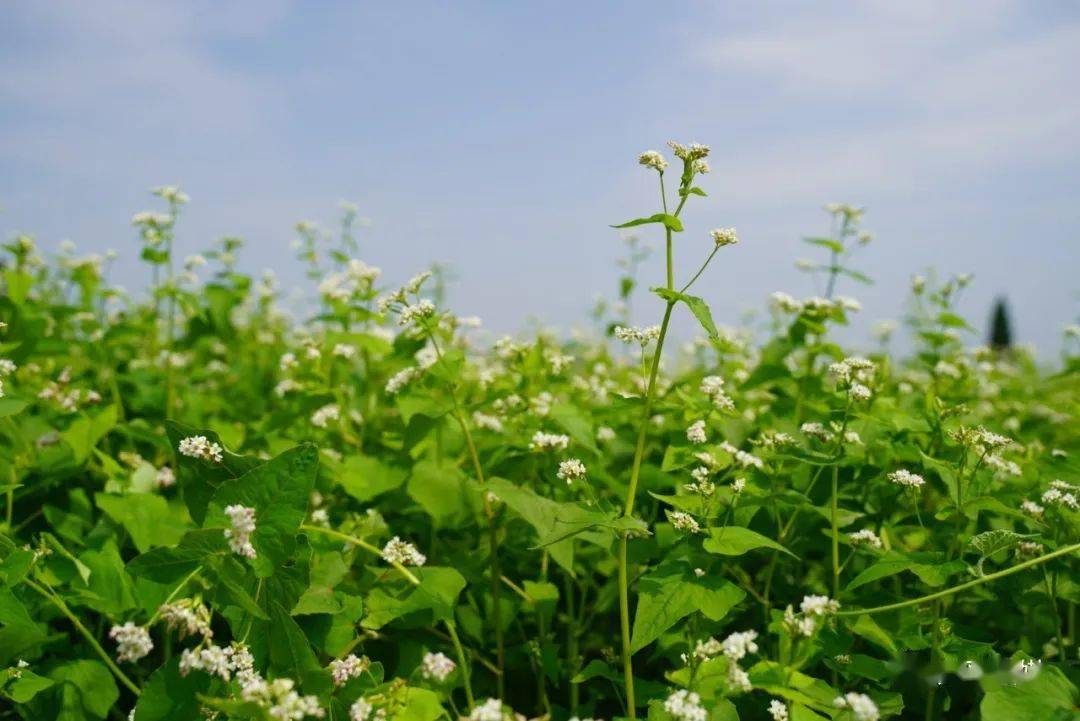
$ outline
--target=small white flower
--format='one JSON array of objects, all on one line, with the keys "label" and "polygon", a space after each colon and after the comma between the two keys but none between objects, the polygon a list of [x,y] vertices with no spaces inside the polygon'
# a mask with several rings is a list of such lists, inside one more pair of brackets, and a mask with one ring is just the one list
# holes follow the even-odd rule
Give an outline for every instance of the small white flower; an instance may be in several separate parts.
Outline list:
[{"label": "small white flower", "polygon": [[559,450],[565,450],[569,444],[569,437],[562,434],[555,434],[538,431],[533,435],[529,448],[534,451]]},{"label": "small white flower", "polygon": [[706,721],[709,712],[702,706],[699,694],[685,689],[681,689],[668,696],[664,703],[664,710],[678,721]]},{"label": "small white flower", "polygon": [[314,412],[310,419],[313,426],[320,428],[326,428],[331,421],[337,421],[340,417],[340,407],[335,404],[328,404],[321,407]]},{"label": "small white flower", "polygon": [[700,526],[696,520],[690,514],[680,511],[672,511],[668,513],[668,517],[673,527],[679,530],[688,532],[692,534],[701,532]]},{"label": "small white flower", "polygon": [[116,625],[111,628],[108,636],[117,642],[117,660],[122,661],[135,662],[149,654],[154,645],[146,628],[138,626],[131,622],[127,622],[122,625]]},{"label": "small white flower", "polygon": [[758,635],[756,631],[751,630],[749,631],[732,633],[722,643],[723,654],[733,661],[739,661],[747,655],[758,651],[758,647],[755,641]]},{"label": "small white flower", "polygon": [[349,711],[350,717],[350,721],[368,721],[374,709],[371,703],[366,700],[365,698],[361,697],[352,704]]},{"label": "small white flower", "polygon": [[800,610],[805,614],[813,616],[822,616],[836,612],[839,608],[839,603],[826,596],[816,595],[807,595],[803,599],[800,605]]},{"label": "small white flower", "polygon": [[587,472],[585,465],[577,458],[561,461],[557,473],[557,477],[561,480],[566,481],[567,485],[571,485],[574,481],[584,479]]},{"label": "small white flower", "polygon": [[669,164],[660,152],[653,150],[643,152],[639,156],[638,161],[641,165],[655,169],[659,172],[663,172]]},{"label": "small white flower", "polygon": [[353,654],[349,654],[345,659],[336,659],[330,662],[329,668],[335,685],[338,686],[344,685],[350,678],[357,678],[365,672],[370,666],[370,661],[366,656],[361,658]]},{"label": "small white flower", "polygon": [[166,488],[175,485],[176,479],[174,472],[169,466],[164,466],[156,472],[154,481],[156,488]]},{"label": "small white flower", "polygon": [[738,243],[738,238],[735,228],[720,228],[710,231],[710,235],[714,241],[717,248]]},{"label": "small white flower", "polygon": [[391,564],[396,563],[404,565],[409,565],[422,566],[427,561],[426,556],[420,553],[413,544],[406,542],[396,536],[387,542],[382,551],[382,558]]},{"label": "small white flower", "polygon": [[733,480],[731,484],[731,491],[737,495],[742,493],[745,489],[746,483],[746,478],[740,477]]},{"label": "small white flower", "polygon": [[237,554],[247,558],[255,558],[257,554],[255,549],[250,540],[250,535],[256,531],[255,509],[237,504],[227,506],[224,510],[230,521],[232,527],[224,530],[224,534],[232,551]]},{"label": "small white flower", "polygon": [[468,718],[472,721],[503,721],[504,715],[503,705],[501,700],[493,698],[489,698],[485,702],[474,707]]},{"label": "small white flower", "polygon": [[333,347],[332,354],[336,357],[347,359],[355,358],[357,351],[355,346],[349,344],[339,343]]},{"label": "small white flower", "polygon": [[407,367],[397,373],[388,380],[385,387],[385,392],[389,395],[395,395],[413,380],[420,375],[420,369],[416,367]]},{"label": "small white flower", "polygon": [[479,428],[483,428],[498,433],[502,433],[504,429],[502,421],[497,416],[491,415],[476,411],[472,417],[474,425]]},{"label": "small white flower", "polygon": [[867,695],[851,692],[834,699],[834,706],[839,709],[847,709],[851,710],[856,721],[877,721],[880,717],[879,710],[875,703]]},{"label": "small white flower", "polygon": [[606,426],[602,426],[597,429],[596,436],[598,442],[610,442],[616,438],[616,432],[611,428]]},{"label": "small white flower", "polygon": [[772,699],[767,709],[774,721],[789,721],[789,714],[787,706],[781,701],[777,699]]},{"label": "small white flower", "polygon": [[179,442],[178,449],[181,455],[217,463],[223,462],[223,450],[220,445],[215,442],[211,442],[203,435],[184,438]]},{"label": "small white flower", "polygon": [[660,332],[660,326],[638,327],[628,327],[618,326],[614,328],[613,334],[616,338],[621,341],[628,344],[634,342],[638,342],[643,347],[658,339]]},{"label": "small white flower", "polygon": [[422,660],[421,669],[422,674],[425,679],[443,682],[454,672],[456,665],[452,660],[441,652],[435,653],[428,652]]},{"label": "small white flower", "polygon": [[707,442],[706,424],[704,420],[697,420],[686,429],[686,437],[691,443],[698,444],[703,444]]},{"label": "small white flower", "polygon": [[854,547],[868,547],[876,549],[880,549],[883,545],[881,540],[875,532],[869,529],[863,529],[856,532],[849,534],[849,540]]},{"label": "small white flower", "polygon": [[925,484],[925,480],[920,475],[912,473],[904,469],[899,469],[886,475],[890,481],[898,485],[911,488],[920,488]]}]

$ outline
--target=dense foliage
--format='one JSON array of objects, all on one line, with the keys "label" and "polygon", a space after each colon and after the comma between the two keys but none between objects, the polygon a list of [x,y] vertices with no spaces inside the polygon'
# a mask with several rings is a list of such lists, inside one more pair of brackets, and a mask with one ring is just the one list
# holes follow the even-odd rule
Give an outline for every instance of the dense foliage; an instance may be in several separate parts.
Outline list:
[{"label": "dense foliage", "polygon": [[[569,340],[546,332],[485,343],[474,319],[456,317],[444,306],[441,274],[422,273],[396,289],[361,259],[355,208],[344,206],[340,231],[299,224],[298,256],[319,288],[314,312],[291,321],[272,275],[254,279],[236,270],[237,238],[178,263],[172,246],[186,196],[172,186],[155,190],[165,209],[136,214],[133,226],[152,279],[148,298],[135,300],[107,281],[110,259],[77,256],[71,247],[44,261],[25,235],[8,243],[0,302],[0,493],[7,497],[0,544],[0,719],[283,719],[390,720],[647,717],[658,721],[948,719],[1039,721],[1078,717],[1076,607],[1080,602],[1076,416],[1080,391],[1075,327],[1055,371],[1018,348],[975,349],[958,301],[970,277],[914,278],[908,326],[915,348],[904,360],[888,353],[890,327],[881,327],[875,353],[850,355],[831,336],[860,306],[843,292],[870,279],[851,264],[869,238],[856,207],[829,205],[830,233],[807,239],[824,260],[801,265],[824,289],[807,300],[774,293],[767,321],[752,331],[718,328],[705,301],[689,292],[707,276],[738,282],[734,229],[685,233],[680,215],[686,202],[705,202],[706,147],[674,145],[678,175],[658,152],[641,155],[643,170],[660,181],[660,210],[620,226],[663,235],[664,258],[654,259],[632,240],[614,298],[595,309],[596,332]],[[666,343],[673,314],[696,318],[704,337],[675,351]],[[702,256],[701,272],[676,282],[674,253]],[[629,327],[629,298],[640,316],[656,315],[658,326]],[[648,293],[638,289],[638,274],[657,283]]]}]

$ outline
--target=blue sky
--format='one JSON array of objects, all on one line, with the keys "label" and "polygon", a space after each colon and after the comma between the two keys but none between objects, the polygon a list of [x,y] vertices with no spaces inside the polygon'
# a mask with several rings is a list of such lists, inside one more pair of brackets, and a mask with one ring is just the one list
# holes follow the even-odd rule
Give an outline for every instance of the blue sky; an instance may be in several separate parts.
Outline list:
[{"label": "blue sky", "polygon": [[[353,200],[371,220],[362,255],[396,281],[435,260],[451,263],[458,277],[450,302],[462,314],[479,314],[493,331],[513,331],[532,317],[567,328],[582,319],[597,292],[611,293],[621,242],[609,224],[656,211],[655,178],[636,165],[636,154],[672,139],[711,144],[713,174],[701,182],[711,195],[688,210],[676,251],[684,274],[707,252],[710,227],[737,226],[741,239],[697,287],[721,320],[732,324],[776,289],[808,296],[816,289],[792,264],[811,249],[798,240],[826,229],[825,201],[867,205],[866,226],[877,238],[859,261],[878,284],[843,288],[866,307],[849,338],[865,338],[871,321],[900,316],[910,276],[929,267],[977,276],[963,306],[982,327],[995,294],[1008,294],[1019,339],[1055,353],[1063,325],[1076,321],[1080,170],[1080,7],[1069,2],[730,2],[296,3],[277,1],[99,2],[7,2],[0,9],[0,232],[31,231],[47,249],[68,238],[86,252],[114,248],[135,256],[131,214],[151,205],[147,187],[177,182],[193,197],[177,240],[182,253],[196,252],[224,234],[247,239],[246,268],[274,267],[287,285],[303,280],[289,249],[293,223],[304,218],[333,225],[338,199]],[[117,269],[118,281],[137,289],[144,273],[130,258]],[[646,283],[662,280],[659,255],[644,270]]]}]

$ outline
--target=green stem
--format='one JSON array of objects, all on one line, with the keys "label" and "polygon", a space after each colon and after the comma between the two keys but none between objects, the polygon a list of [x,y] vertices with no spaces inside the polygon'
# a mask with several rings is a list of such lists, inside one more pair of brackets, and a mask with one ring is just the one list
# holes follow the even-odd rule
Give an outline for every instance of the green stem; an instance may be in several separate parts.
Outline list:
[{"label": "green stem", "polygon": [[475,707],[475,701],[471,684],[471,668],[453,622],[446,620],[445,625],[452,641],[462,672],[465,692],[470,711]]},{"label": "green stem", "polygon": [[832,595],[834,599],[838,597],[839,593],[840,568],[839,561],[839,537],[838,514],[838,484],[839,466],[835,464],[832,468],[831,497],[831,543],[832,565]]},{"label": "green stem", "polygon": [[1080,551],[1080,543],[1064,547],[1044,555],[1015,565],[1011,567],[929,595],[909,600],[866,609],[855,609],[839,611],[837,616],[856,616],[864,614],[874,614],[888,612],[925,603],[947,597],[962,591],[1012,575],[1020,571],[1039,565],[1055,558],[1068,555]]},{"label": "green stem", "polygon": [[43,587],[31,579],[26,579],[27,585],[52,603],[63,615],[67,617],[76,629],[87,641],[119,681],[135,695],[139,696],[141,692],[139,688],[118,666],[61,598],[51,591],[47,586]]}]

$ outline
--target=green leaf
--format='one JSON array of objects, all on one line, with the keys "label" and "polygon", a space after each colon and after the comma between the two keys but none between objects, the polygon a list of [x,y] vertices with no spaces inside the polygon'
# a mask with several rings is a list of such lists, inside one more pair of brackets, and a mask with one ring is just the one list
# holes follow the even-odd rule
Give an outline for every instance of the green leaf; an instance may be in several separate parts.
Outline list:
[{"label": "green leaf", "polygon": [[442,717],[450,717],[443,707],[440,695],[428,689],[411,687],[406,694],[404,706],[398,709],[393,716],[394,721],[433,721]]},{"label": "green leaf", "polygon": [[617,225],[611,226],[614,228],[623,228],[634,227],[646,224],[660,223],[673,232],[683,232],[683,226],[679,218],[669,214],[660,213],[644,218],[640,218]]},{"label": "green leaf", "polygon": [[89,458],[91,452],[97,444],[116,424],[118,413],[116,406],[110,405],[93,416],[83,415],[71,424],[62,435],[65,442],[71,447],[76,463],[81,464]]},{"label": "green leaf", "polygon": [[249,561],[259,577],[270,576],[275,568],[289,560],[296,546],[296,535],[306,515],[319,461],[316,447],[312,444],[302,444],[282,453],[266,463],[249,471],[239,478],[222,483],[208,507],[206,524],[228,527],[229,522],[223,510],[229,505],[238,504],[255,509],[256,529],[250,538],[257,555]]},{"label": "green leaf", "polygon": [[721,528],[714,528],[710,530],[710,538],[706,539],[703,544],[704,549],[712,553],[729,556],[738,556],[758,548],[768,548],[780,551],[794,557],[798,557],[779,543],[752,530],[736,526],[729,526]]},{"label": "green leaf", "polygon": [[699,611],[712,621],[720,620],[745,597],[745,591],[721,578],[708,576],[699,578],[685,565],[672,562],[664,564],[641,578],[638,584],[638,602],[633,625],[631,651],[636,652],[651,643],[680,620],[694,611]]},{"label": "green leaf", "polygon": [[50,679],[40,676],[28,669],[22,669],[19,676],[4,688],[4,693],[16,703],[25,704],[40,692],[53,686],[55,682]]},{"label": "green leaf", "polygon": [[321,667],[308,639],[301,629],[281,604],[273,602],[270,609],[269,644],[271,665],[278,674],[297,679],[305,679],[322,671]]},{"label": "green leaf", "polygon": [[341,475],[335,480],[348,494],[361,503],[367,502],[384,493],[400,487],[406,478],[406,472],[402,469],[391,466],[374,457],[354,455],[344,459],[341,468]]},{"label": "green leaf", "polygon": [[202,705],[200,696],[206,693],[211,681],[212,677],[205,673],[190,673],[185,676],[179,672],[179,658],[175,657],[156,670],[144,685],[134,710],[134,721],[167,721],[184,718],[199,718]]},{"label": "green leaf", "polygon": [[804,237],[803,241],[809,244],[826,248],[837,254],[843,253],[844,247],[842,243],[831,238],[817,237]]},{"label": "green leaf", "polygon": [[575,406],[564,403],[556,403],[550,408],[549,417],[569,435],[573,441],[599,455],[600,452],[595,442],[595,434],[592,423],[582,410]]},{"label": "green leaf", "polygon": [[656,287],[651,290],[668,302],[684,302],[712,341],[719,341],[718,330],[714,322],[708,305],[702,298],[674,291],[666,288]]},{"label": "green leaf", "polygon": [[165,498],[152,493],[134,493],[122,496],[102,493],[96,493],[95,498],[96,505],[130,534],[136,547],[140,552],[144,552],[155,546],[172,546],[179,542],[187,529],[183,514],[170,507]]},{"label": "green leaf", "polygon": [[1007,529],[997,529],[978,534],[969,540],[969,545],[984,558],[988,557],[996,553],[1014,548],[1024,539],[1033,537],[1038,534],[1020,534]]},{"label": "green leaf", "polygon": [[111,673],[102,662],[90,660],[75,660],[58,665],[51,670],[48,675],[59,687],[69,685],[75,689],[84,710],[97,718],[105,718],[109,711],[119,698],[119,691]]},{"label": "green leaf", "polygon": [[454,568],[440,567],[423,567],[414,570],[421,582],[419,586],[410,585],[404,596],[399,592],[391,592],[385,583],[372,590],[365,600],[365,616],[361,625],[366,628],[378,629],[390,622],[405,615],[422,611],[432,611],[435,620],[452,620],[457,598],[466,585],[464,577]]},{"label": "green leaf", "polygon": [[983,683],[985,694],[980,705],[981,721],[1075,721],[1080,703],[1080,696],[1075,685],[1056,667],[1049,664],[1038,664],[1042,667],[1037,674],[1030,678],[1026,676],[1019,678],[1007,673],[985,677]]},{"label": "green leaf", "polygon": [[467,484],[465,474],[456,466],[439,464],[432,461],[419,461],[413,468],[407,485],[408,495],[442,527],[458,527],[470,521],[474,509],[480,506],[479,494],[474,490],[476,485]]},{"label": "green leaf", "polygon": [[210,556],[227,552],[228,548],[226,540],[221,529],[203,529],[186,533],[177,546],[169,548],[155,548],[132,559],[127,566],[128,572],[135,576],[143,577],[156,582],[168,584],[176,582],[192,572]]}]

